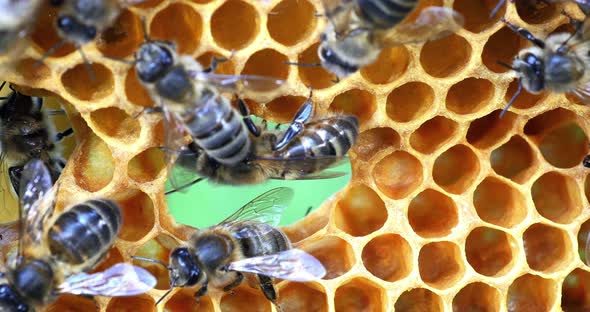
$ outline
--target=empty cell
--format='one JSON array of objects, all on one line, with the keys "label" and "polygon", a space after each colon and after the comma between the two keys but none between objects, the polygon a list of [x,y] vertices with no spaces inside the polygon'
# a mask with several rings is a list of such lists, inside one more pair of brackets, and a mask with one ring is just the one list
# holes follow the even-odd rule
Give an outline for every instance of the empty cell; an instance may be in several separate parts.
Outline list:
[{"label": "empty cell", "polygon": [[231,75],[235,74],[235,67],[234,62],[230,57],[229,59],[222,55],[218,53],[212,52],[205,52],[198,57],[197,60],[204,68],[208,68],[212,63],[213,57],[219,59],[223,59],[223,61],[218,61],[217,66],[214,73],[220,74]]},{"label": "empty cell", "polygon": [[524,135],[531,136],[538,141],[537,137],[541,137],[549,130],[557,128],[565,124],[570,123],[577,118],[576,114],[571,111],[562,108],[559,108],[543,113],[528,120],[524,127]]},{"label": "empty cell", "polygon": [[330,110],[334,112],[349,114],[357,116],[360,122],[365,122],[371,118],[376,109],[375,96],[371,93],[367,91],[359,89],[353,89],[339,94],[335,97],[330,105]]},{"label": "empty cell", "polygon": [[109,57],[122,58],[132,55],[137,49],[144,39],[140,18],[128,10],[123,10],[112,26],[108,28],[97,36],[96,45],[97,49],[104,55]]},{"label": "empty cell", "polygon": [[395,199],[400,199],[405,197],[415,190],[419,186],[423,183],[423,168],[421,163],[415,156],[403,151],[396,151],[382,159],[376,164],[372,171],[372,176],[379,190],[389,197]]},{"label": "empty cell", "polygon": [[194,295],[196,291],[195,289],[184,289],[177,292],[165,302],[164,307],[164,311],[171,312],[215,312],[214,307],[212,302],[210,298],[206,296],[201,297],[197,300]]},{"label": "empty cell", "polygon": [[432,189],[427,189],[415,197],[410,203],[408,209],[408,220],[413,230],[419,235],[428,238],[447,236],[458,223],[458,215],[457,208],[453,200],[447,196],[439,192]]},{"label": "empty cell", "polygon": [[578,268],[571,272],[564,280],[562,286],[561,307],[564,312],[581,312],[590,310],[590,292],[587,291],[590,287],[590,274],[589,272]]},{"label": "empty cell", "polygon": [[531,226],[523,233],[523,241],[527,262],[530,268],[534,270],[546,272],[553,272],[558,270],[563,266],[568,264],[572,257],[572,248],[567,233],[560,229],[552,226],[538,223]]},{"label": "empty cell", "polygon": [[[289,72],[289,65],[285,64],[288,60],[286,56],[272,49],[263,49],[252,54],[246,62],[241,72],[244,75],[255,75],[263,77],[273,78],[282,80],[286,80]],[[250,88],[261,92],[274,89],[278,86],[272,79],[268,79],[268,81],[263,83],[262,81],[255,85],[253,84]]]},{"label": "empty cell", "polygon": [[282,285],[280,289],[279,288],[278,304],[283,312],[296,312],[300,311],[321,312],[328,312],[328,299],[326,293],[320,286],[309,283],[305,283],[287,282],[287,285]]},{"label": "empty cell", "polygon": [[404,75],[408,67],[410,60],[410,55],[407,49],[403,46],[399,46],[397,47],[387,48],[382,50],[379,55],[377,60],[374,63],[364,67],[360,71],[361,75],[367,80],[376,84],[386,84],[395,80]]},{"label": "empty cell", "polygon": [[[578,247],[578,251],[577,251],[581,259],[586,265],[590,266],[590,259],[587,258],[586,250],[586,246],[590,243],[588,241],[590,238],[590,220],[586,220],[581,226],[578,232],[577,237]],[[590,252],[590,250],[587,251]]]},{"label": "empty cell", "polygon": [[114,171],[114,160],[110,148],[99,138],[93,134],[89,134],[83,143],[79,153],[75,155],[73,159],[74,171],[74,177],[77,185],[82,188],[90,192],[95,192],[105,187],[112,179]]},{"label": "empty cell", "polygon": [[74,312],[78,311],[82,312],[99,311],[98,303],[91,298],[82,296],[78,296],[69,294],[63,294],[58,297],[56,301],[46,307],[43,311],[50,312],[60,312],[65,311]]},{"label": "empty cell", "polygon": [[162,102],[158,99],[153,100],[147,90],[143,87],[137,77],[137,75],[134,67],[128,70],[125,79],[125,94],[128,100],[132,103],[136,105],[145,107],[154,106],[156,101],[159,103]]},{"label": "empty cell", "polygon": [[27,58],[19,60],[15,65],[14,69],[17,73],[27,80],[37,81],[41,81],[50,77],[51,73],[50,68],[46,64],[40,63],[36,60],[32,58]]},{"label": "empty cell", "polygon": [[420,62],[424,70],[431,76],[439,78],[451,76],[461,70],[468,62],[471,56],[472,49],[468,41],[456,34],[452,34],[443,38],[426,42],[423,46],[420,53]]},{"label": "empty cell", "polygon": [[464,0],[455,0],[452,7],[465,18],[464,28],[469,31],[474,33],[478,33],[487,29],[498,21],[499,21],[500,17],[504,16],[506,9],[505,5],[502,6],[495,15],[490,18],[491,11],[498,5],[498,0],[484,0],[480,1]]},{"label": "empty cell", "polygon": [[101,272],[106,270],[112,266],[118,263],[124,262],[123,256],[121,254],[119,250],[115,247],[111,247],[107,253],[98,264],[98,265],[93,268],[91,272]]},{"label": "empty cell", "polygon": [[479,149],[486,149],[496,144],[510,134],[513,129],[516,117],[513,113],[507,112],[501,119],[499,117],[501,110],[496,110],[486,116],[473,120],[470,125],[466,136],[467,142]]},{"label": "empty cell", "polygon": [[156,179],[165,168],[165,156],[163,151],[157,147],[152,147],[145,150],[132,158],[128,164],[128,174],[130,178],[138,182],[143,183]]},{"label": "empty cell", "polygon": [[180,54],[190,54],[198,47],[202,33],[202,18],[191,6],[180,3],[173,3],[157,13],[151,21],[149,34],[151,38],[164,40],[173,42],[176,46],[176,51]]},{"label": "empty cell", "polygon": [[340,276],[348,272],[355,263],[354,252],[351,246],[343,239],[333,236],[328,236],[305,245],[303,249],[318,259],[324,266],[327,272],[326,276],[322,279],[332,279]]},{"label": "empty cell", "polygon": [[385,311],[384,307],[385,303],[383,301],[385,298],[385,290],[380,287],[369,280],[364,278],[356,278],[338,287],[336,290],[334,298],[335,312],[358,312],[356,311],[372,312]]},{"label": "empty cell", "polygon": [[548,22],[552,19],[559,14],[559,12],[557,4],[546,1],[534,0],[516,0],[515,2],[516,10],[520,18],[525,22],[529,24],[543,24]]},{"label": "empty cell", "polygon": [[211,17],[210,27],[214,41],[221,47],[227,50],[241,49],[245,47],[253,41],[259,31],[259,17],[255,9],[248,3],[238,0],[228,0],[216,10]]},{"label": "empty cell", "polygon": [[446,104],[447,109],[458,114],[468,114],[477,112],[484,107],[488,106],[494,94],[494,88],[491,82],[485,79],[474,78],[470,77],[463,80],[452,86],[447,93]]},{"label": "empty cell", "polygon": [[402,236],[395,234],[385,234],[374,238],[365,245],[362,252],[362,258],[364,267],[372,274],[380,279],[390,282],[395,282],[408,276],[412,270],[412,250],[408,242]]},{"label": "empty cell", "polygon": [[155,222],[154,207],[152,200],[148,195],[138,190],[127,190],[126,195],[122,192],[118,193],[114,198],[119,204],[121,206],[123,223],[119,237],[124,240],[131,241],[137,241],[141,239],[150,232],[153,227]]},{"label": "empty cell", "polygon": [[270,11],[273,13],[268,15],[267,28],[270,35],[274,40],[286,46],[291,46],[297,44],[308,36],[315,29],[317,22],[317,18],[315,15],[315,9],[313,5],[307,1],[291,0],[284,0],[279,3]]},{"label": "empty cell", "polygon": [[373,232],[381,228],[387,219],[388,215],[387,210],[383,201],[372,189],[364,185],[357,185],[347,189],[337,204],[334,217],[336,226],[351,235],[356,236],[364,236]]},{"label": "empty cell", "polygon": [[[58,46],[63,39],[58,34],[56,28],[57,8],[48,2],[41,2],[44,4],[39,8],[39,12],[43,12],[45,14],[36,14],[35,27],[31,33],[30,37],[34,45],[33,45],[42,55],[52,48]],[[50,56],[51,57],[59,58],[69,54],[76,49],[74,45],[70,43],[66,43],[54,51]]]},{"label": "empty cell", "polygon": [[457,145],[442,153],[435,161],[432,174],[434,181],[440,186],[447,191],[455,194],[459,194],[463,192],[469,187],[471,186],[477,176],[480,169],[479,161],[477,157],[470,148],[464,145]]},{"label": "empty cell", "polygon": [[[508,72],[510,69],[498,64],[497,61],[501,61],[508,64],[511,64],[514,58],[518,53],[521,50],[526,47],[528,41],[511,30],[507,27],[503,27],[490,36],[484,46],[483,51],[481,56],[483,64],[491,71],[497,73],[501,73]],[[524,90],[520,97],[524,96],[525,92]],[[464,2],[468,2],[468,0],[463,0]],[[502,16],[498,14],[497,16]]]},{"label": "empty cell", "polygon": [[435,98],[433,88],[422,82],[409,82],[393,90],[387,97],[386,108],[387,115],[393,120],[399,122],[407,122],[421,118],[432,106]]},{"label": "empty cell", "polygon": [[224,293],[219,302],[219,307],[222,312],[239,312],[244,311],[245,305],[247,305],[249,311],[266,312],[271,312],[271,304],[269,300],[265,298],[260,290],[245,286],[240,286],[237,288],[232,289],[232,293]]},{"label": "empty cell", "polygon": [[410,145],[419,152],[426,154],[431,154],[451,139],[457,132],[457,123],[450,119],[441,116],[437,116],[423,123],[410,137]]},{"label": "empty cell", "polygon": [[492,177],[486,177],[476,188],[473,195],[473,203],[478,215],[483,221],[507,228],[513,227],[523,221],[527,213],[527,208],[524,196],[516,189],[499,179]]},{"label": "empty cell", "polygon": [[531,146],[521,136],[513,136],[509,141],[491,152],[490,159],[490,163],[494,171],[498,174],[518,183],[523,184],[534,174],[536,167],[536,160]]},{"label": "empty cell", "polygon": [[498,277],[507,273],[514,266],[514,253],[518,252],[511,249],[516,247],[516,241],[507,233],[496,229],[485,227],[479,227],[472,230],[468,235],[465,244],[466,257],[468,262],[476,272],[487,276]]},{"label": "empty cell", "polygon": [[438,295],[431,291],[427,289],[421,288],[416,288],[411,290],[406,291],[400,295],[395,303],[394,307],[396,312],[421,312],[425,311],[434,312],[440,312],[444,311],[444,307],[442,299]]},{"label": "empty cell", "polygon": [[462,288],[454,297],[452,303],[453,312],[473,311],[484,312],[494,312],[500,310],[501,296],[498,290],[481,282],[474,282]]},{"label": "empty cell", "polygon": [[111,94],[114,90],[114,79],[113,74],[110,69],[99,63],[93,63],[89,65],[92,72],[91,74],[86,64],[82,63],[67,70],[61,77],[61,83],[69,94],[78,99],[84,101],[94,101],[105,97]]},{"label": "empty cell", "polygon": [[530,274],[525,274],[514,281],[510,286],[508,290],[506,305],[509,312],[535,312],[550,311],[556,300],[557,288],[555,281]]},{"label": "empty cell", "polygon": [[581,198],[576,181],[571,177],[563,175],[557,172],[549,172],[538,178],[531,187],[531,192],[535,207],[542,216],[552,221],[559,223],[569,223],[579,215],[583,207]]},{"label": "empty cell", "polygon": [[[322,89],[330,87],[334,85],[337,77],[330,73],[320,66],[298,66],[299,76],[303,84],[314,89]],[[315,43],[310,46],[299,55],[297,62],[305,64],[319,64],[320,60],[318,54],[318,49],[319,43]]]},{"label": "empty cell", "polygon": [[137,296],[129,297],[116,297],[111,299],[108,304],[106,310],[108,312],[134,312],[138,311],[147,312],[156,312],[157,310],[154,299],[149,296],[145,294]]},{"label": "empty cell", "polygon": [[418,258],[419,271],[421,278],[426,284],[439,289],[445,289],[451,287],[463,276],[465,269],[464,264],[462,261],[461,252],[458,246],[451,242],[435,242],[424,245],[421,249]]},{"label": "empty cell", "polygon": [[[160,234],[154,238],[149,240],[142,245],[133,256],[145,257],[161,261],[167,265],[169,264],[169,256],[171,251],[178,246],[177,242],[171,237],[165,234]],[[168,290],[170,287],[169,271],[161,265],[145,261],[133,260],[133,264],[140,266],[147,270],[157,278],[157,282],[156,289],[164,290]]]},{"label": "empty cell", "polygon": [[552,165],[559,168],[569,168],[579,166],[583,159],[587,155],[589,141],[583,129],[577,123],[572,121],[550,130],[544,133],[540,140],[538,147],[546,161]]},{"label": "empty cell", "polygon": [[[527,109],[532,107],[543,101],[546,97],[547,93],[534,94],[530,93],[525,89],[523,88],[521,92],[515,100],[512,105],[512,107],[520,109]],[[507,105],[510,100],[512,99],[518,88],[518,80],[516,79],[510,83],[508,88],[504,97],[505,102],[504,105]]]},{"label": "empty cell", "polygon": [[356,144],[352,149],[357,156],[362,160],[367,161],[376,154],[382,150],[389,148],[398,148],[401,140],[399,134],[392,129],[387,127],[378,127],[380,128],[375,128],[364,131],[358,136]]},{"label": "empty cell", "polygon": [[96,110],[89,115],[95,127],[100,133],[127,143],[132,143],[139,138],[141,129],[140,127],[139,120],[130,116],[124,111],[115,107],[109,107]]}]

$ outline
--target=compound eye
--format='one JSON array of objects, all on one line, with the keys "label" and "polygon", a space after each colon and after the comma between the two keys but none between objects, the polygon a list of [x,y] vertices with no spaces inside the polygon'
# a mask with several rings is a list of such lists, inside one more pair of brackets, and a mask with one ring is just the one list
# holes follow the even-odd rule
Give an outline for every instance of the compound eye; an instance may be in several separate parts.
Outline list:
[{"label": "compound eye", "polygon": [[57,23],[58,28],[62,29],[62,30],[66,29],[70,29],[73,25],[73,20],[71,17],[67,16],[62,16],[58,18]]},{"label": "compound eye", "polygon": [[89,41],[93,40],[96,36],[97,32],[95,27],[87,27],[85,30],[85,36]]},{"label": "compound eye", "polygon": [[538,63],[538,57],[535,55],[531,53],[528,53],[524,55],[523,60],[528,64],[533,65],[537,63]]}]

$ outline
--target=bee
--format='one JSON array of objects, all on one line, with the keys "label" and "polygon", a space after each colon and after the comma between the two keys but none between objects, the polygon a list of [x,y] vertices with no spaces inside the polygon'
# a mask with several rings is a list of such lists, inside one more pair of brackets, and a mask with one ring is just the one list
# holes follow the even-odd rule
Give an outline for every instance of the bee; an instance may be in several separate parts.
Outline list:
[{"label": "bee", "polygon": [[[550,3],[571,2],[575,2],[580,10],[587,16],[590,15],[590,0],[531,0],[531,2],[540,3],[538,2]],[[490,15],[490,17],[492,17],[499,11],[502,6],[506,1],[507,0],[500,0],[497,5],[492,11]],[[515,0],[510,0],[511,4],[515,2]]]},{"label": "bee", "polygon": [[19,53],[25,45],[23,39],[27,37],[32,27],[36,14],[41,3],[41,0],[0,0],[0,12],[2,12],[2,17],[0,20],[0,55],[6,54],[12,56]]},{"label": "bee", "polygon": [[24,166],[21,180],[20,217],[18,227],[19,237],[17,254],[0,276],[0,311],[22,312],[33,311],[54,301],[59,293],[68,293],[77,295],[130,296],[143,293],[156,286],[156,279],[144,269],[123,263],[116,264],[105,271],[92,274],[87,273],[103,258],[113,244],[121,226],[121,214],[119,206],[113,201],[101,198],[89,200],[73,205],[63,212],[54,216],[55,199],[59,186],[52,186],[52,180],[49,172],[41,160],[33,159]]},{"label": "bee", "polygon": [[325,276],[326,270],[316,258],[299,249],[293,249],[289,240],[283,232],[276,228],[280,220],[280,216],[293,195],[292,189],[282,187],[270,190],[254,199],[219,224],[203,230],[195,230],[187,244],[178,247],[171,251],[168,265],[158,260],[140,257],[133,259],[151,262],[168,268],[171,282],[169,291],[159,299],[158,303],[176,287],[200,287],[195,294],[197,298],[205,295],[210,286],[227,292],[241,284],[244,278],[244,273],[255,273],[257,278],[257,284],[267,299],[277,305],[277,293],[272,283],[272,278],[301,282],[318,280]]}]

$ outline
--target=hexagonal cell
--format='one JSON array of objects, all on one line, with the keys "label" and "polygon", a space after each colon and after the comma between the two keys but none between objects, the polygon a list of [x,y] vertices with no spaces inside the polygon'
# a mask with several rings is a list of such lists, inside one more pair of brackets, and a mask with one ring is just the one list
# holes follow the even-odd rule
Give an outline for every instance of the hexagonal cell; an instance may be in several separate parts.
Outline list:
[{"label": "hexagonal cell", "polygon": [[75,157],[73,161],[74,167],[74,177],[78,186],[90,192],[95,192],[105,187],[112,180],[113,176],[115,163],[110,149],[103,141],[94,134],[90,134],[82,144],[80,151]]},{"label": "hexagonal cell", "polygon": [[525,135],[534,137],[538,141],[539,141],[538,137],[542,136],[544,134],[548,131],[561,126],[565,124],[570,123],[577,118],[576,114],[571,111],[562,108],[558,108],[553,110],[543,113],[528,120],[523,129]]},{"label": "hexagonal cell", "polygon": [[[246,62],[241,72],[244,75],[255,75],[265,77],[270,77],[283,80],[287,79],[289,71],[289,67],[286,63],[288,60],[286,56],[272,49],[263,49],[252,54]],[[277,87],[273,84],[269,84],[269,87],[264,86],[260,91],[268,91]]]},{"label": "hexagonal cell", "polygon": [[387,84],[401,77],[406,71],[410,61],[410,55],[407,49],[403,46],[399,46],[397,47],[383,49],[380,53],[377,60],[374,63],[364,67],[360,71],[361,75],[367,80],[376,84]]},{"label": "hexagonal cell", "polygon": [[440,296],[429,290],[421,288],[417,288],[410,290],[406,291],[400,295],[395,303],[394,308],[396,312],[420,312],[424,311],[435,312],[440,312],[444,311],[444,305],[442,300]]},{"label": "hexagonal cell", "polygon": [[118,58],[123,58],[128,56],[135,52],[139,46],[143,41],[143,32],[140,19],[129,10],[123,10],[113,25],[113,26],[100,33],[96,40],[96,47],[103,55]]},{"label": "hexagonal cell", "polygon": [[[320,66],[298,66],[299,76],[303,84],[314,89],[322,89],[330,87],[335,84],[335,76],[324,69]],[[304,64],[318,64],[320,61],[318,54],[319,41],[309,47],[299,55],[297,62]]]},{"label": "hexagonal cell", "polygon": [[332,279],[340,276],[348,272],[355,263],[354,252],[351,246],[343,239],[333,236],[327,236],[321,238],[321,239],[305,245],[303,249],[314,256],[323,264],[327,271],[326,276],[322,279]]},{"label": "hexagonal cell", "polygon": [[229,75],[235,74],[235,66],[234,62],[231,58],[227,59],[225,56],[215,52],[206,52],[197,57],[197,61],[205,68],[210,66],[214,57],[220,59],[225,58],[226,60],[222,62],[218,62],[214,73]]},{"label": "hexagonal cell", "polygon": [[515,2],[516,10],[520,18],[525,22],[529,24],[541,24],[549,22],[552,19],[559,14],[559,12],[557,4],[544,1],[540,1],[536,0],[535,1],[527,0],[516,0]]},{"label": "hexagonal cell", "polygon": [[238,0],[228,0],[216,10],[211,17],[210,27],[214,41],[221,47],[227,50],[241,49],[245,47],[253,41],[259,31],[259,17],[255,9],[248,3]]},{"label": "hexagonal cell", "polygon": [[353,89],[339,94],[335,97],[330,105],[330,110],[334,112],[349,114],[357,116],[360,122],[367,122],[376,110],[375,96],[371,93],[367,91],[359,89]]},{"label": "hexagonal cell", "polygon": [[453,200],[447,196],[441,193],[431,189],[427,189],[415,197],[410,203],[408,209],[408,220],[413,230],[420,236],[428,238],[446,236],[451,232],[452,228],[456,226],[458,222],[458,215],[457,208]]},{"label": "hexagonal cell", "polygon": [[467,261],[475,271],[483,275],[495,277],[501,276],[507,273],[513,266],[515,261],[514,257],[519,251],[511,249],[516,247],[516,241],[507,233],[496,229],[485,227],[479,227],[472,230],[468,235],[465,244],[465,249]]},{"label": "hexagonal cell", "polygon": [[530,268],[534,270],[546,272],[553,272],[558,270],[564,265],[568,264],[572,257],[572,248],[567,233],[558,228],[543,224],[537,223],[529,227],[523,234],[523,241],[527,262]]},{"label": "hexagonal cell", "polygon": [[336,290],[334,299],[335,311],[338,312],[350,312],[363,311],[370,312],[385,311],[385,290],[367,279],[363,278],[355,278],[340,286]]},{"label": "hexagonal cell", "polygon": [[328,299],[324,290],[319,286],[309,283],[305,283],[287,282],[287,285],[282,285],[279,291],[278,304],[283,312],[287,312],[292,311],[292,312],[303,311],[324,312],[328,312]]},{"label": "hexagonal cell", "polygon": [[352,149],[361,160],[367,161],[377,153],[389,147],[397,148],[399,146],[401,138],[397,132],[390,128],[382,127],[384,128],[375,128],[364,131],[357,137],[357,142]]},{"label": "hexagonal cell", "polygon": [[418,258],[419,271],[422,280],[430,286],[440,289],[448,288],[452,286],[463,276],[465,269],[460,250],[458,246],[451,242],[446,242],[435,242],[424,245],[421,249]]},{"label": "hexagonal cell", "polygon": [[123,222],[121,232],[119,233],[119,237],[124,240],[131,241],[138,241],[151,231],[155,223],[154,206],[150,197],[146,194],[138,190],[128,190],[125,192],[120,192],[113,197],[119,204],[121,206]]},{"label": "hexagonal cell", "polygon": [[363,264],[368,271],[375,276],[385,281],[394,282],[404,278],[410,274],[412,270],[412,250],[408,242],[402,236],[395,234],[385,234],[371,239],[364,247],[362,253]]},{"label": "hexagonal cell", "polygon": [[244,305],[247,304],[248,310],[262,312],[271,312],[271,302],[267,299],[264,296],[260,290],[255,289],[245,286],[240,286],[232,290],[232,294],[225,292],[220,300],[219,304],[221,312],[239,312],[244,311]]},{"label": "hexagonal cell", "polygon": [[102,133],[126,143],[131,143],[138,139],[141,130],[139,120],[130,116],[124,111],[115,107],[108,107],[91,112],[90,116],[95,128]]},{"label": "hexagonal cell", "polygon": [[347,189],[338,202],[335,208],[334,217],[336,226],[349,234],[355,236],[364,236],[373,232],[381,228],[387,219],[388,215],[387,210],[383,201],[372,189],[364,185],[356,185]]},{"label": "hexagonal cell", "polygon": [[[484,65],[493,72],[498,73],[503,73],[511,70],[498,64],[497,61],[501,61],[510,64],[519,51],[526,47],[528,41],[507,27],[503,27],[488,38],[488,39],[484,46],[481,57]],[[520,97],[523,97],[525,93],[524,89]],[[495,16],[501,16],[499,13]],[[481,1],[477,1],[479,4]],[[463,1],[468,2],[468,0]]]},{"label": "hexagonal cell", "polygon": [[143,183],[151,181],[157,178],[165,168],[165,156],[163,151],[157,147],[153,147],[145,150],[133,157],[128,164],[128,174],[130,178],[138,182]]},{"label": "hexagonal cell", "polygon": [[77,65],[63,73],[61,77],[61,82],[68,93],[80,100],[87,101],[94,101],[105,97],[111,94],[114,90],[114,79],[113,74],[110,69],[99,63],[93,63],[89,65],[92,72],[92,76],[87,65],[82,63]]},{"label": "hexagonal cell", "polygon": [[[423,46],[420,53],[420,62],[424,70],[431,76],[439,78],[450,76],[463,69],[468,62],[471,56],[472,49],[468,41],[462,37],[455,34],[453,34],[437,40],[426,42]],[[446,57],[441,57],[442,54]]]},{"label": "hexagonal cell", "polygon": [[135,296],[131,297],[116,297],[111,299],[108,304],[106,308],[106,312],[131,312],[135,311],[150,312],[156,312],[157,310],[154,299],[149,296],[144,294],[144,295]]},{"label": "hexagonal cell", "polygon": [[483,221],[507,228],[513,227],[523,221],[527,213],[527,208],[524,196],[516,189],[499,179],[492,177],[487,177],[478,185],[473,194],[473,200],[474,206],[478,215]]},{"label": "hexagonal cell", "polygon": [[[56,47],[63,39],[57,34],[56,27],[57,8],[48,2],[42,2],[41,8],[39,8],[39,12],[43,12],[45,14],[36,14],[35,19],[35,27],[30,37],[35,46],[42,55],[53,47]],[[66,43],[54,51],[50,56],[57,58],[67,55],[76,49],[74,45],[70,43]]]},{"label": "hexagonal cell", "polygon": [[119,250],[115,247],[111,247],[108,252],[98,264],[98,265],[93,268],[91,272],[101,272],[106,270],[112,266],[118,263],[124,262],[123,256],[121,254]]},{"label": "hexagonal cell", "polygon": [[[174,248],[178,247],[178,243],[171,237],[165,234],[160,234],[154,238],[149,240],[140,247],[134,255],[158,260],[168,265],[169,261],[169,255]],[[144,261],[133,260],[133,264],[143,267],[156,277],[158,282],[155,288],[162,290],[168,290],[170,287],[169,271],[167,269],[160,265]]]},{"label": "hexagonal cell", "polygon": [[486,312],[500,311],[501,296],[498,290],[481,282],[475,282],[463,287],[454,298],[452,304],[453,312],[471,311]]},{"label": "hexagonal cell", "polygon": [[586,265],[590,266],[590,259],[587,259],[586,251],[586,247],[588,243],[589,244],[588,240],[590,239],[590,220],[586,220],[581,226],[579,230],[577,235],[578,249],[578,254],[580,258]]},{"label": "hexagonal cell", "polygon": [[271,11],[272,13],[268,14],[267,27],[270,36],[277,42],[286,46],[291,46],[298,43],[304,39],[315,29],[317,22],[315,15],[315,9],[313,5],[307,1],[291,0],[284,0],[276,5]]},{"label": "hexagonal cell", "polygon": [[477,176],[480,169],[479,161],[477,157],[471,149],[464,145],[457,145],[450,148],[443,153],[435,160],[432,173],[434,181],[440,186],[447,191],[455,194],[459,194],[463,192],[471,186]]},{"label": "hexagonal cell", "polygon": [[456,133],[458,124],[454,121],[441,116],[437,116],[423,123],[411,136],[409,141],[411,146],[418,151],[425,154],[431,154],[451,139]]},{"label": "hexagonal cell", "polygon": [[448,109],[458,114],[468,114],[476,112],[488,105],[494,94],[494,88],[492,83],[488,80],[469,77],[453,85],[448,91],[445,103],[447,108]]},{"label": "hexagonal cell", "polygon": [[24,78],[28,80],[41,81],[50,77],[51,73],[50,68],[46,65],[42,63],[40,64],[37,60],[30,58],[27,58],[20,60],[15,64],[14,68],[16,72]]},{"label": "hexagonal cell", "polygon": [[151,97],[147,90],[142,86],[138,79],[134,68],[130,68],[127,72],[125,80],[125,94],[128,100],[133,104],[145,107],[153,106],[155,105],[154,101]]},{"label": "hexagonal cell", "polygon": [[177,292],[165,303],[164,307],[164,311],[171,312],[215,312],[214,307],[211,299],[207,296],[200,297],[197,301],[194,295],[196,290],[194,289],[184,289]]},{"label": "hexagonal cell", "polygon": [[43,311],[50,312],[57,312],[68,311],[72,312],[77,311],[99,311],[98,303],[91,298],[86,297],[67,294],[63,294],[58,297],[56,301],[46,307]]},{"label": "hexagonal cell", "polygon": [[466,137],[468,143],[479,149],[486,149],[496,144],[511,132],[513,128],[516,119],[516,115],[510,112],[506,113],[503,118],[499,118],[501,110],[497,110],[485,116],[472,121],[469,127]]},{"label": "hexagonal cell", "polygon": [[531,188],[531,192],[536,209],[542,216],[552,221],[559,223],[569,223],[580,214],[583,207],[581,198],[576,181],[572,177],[563,175],[557,172],[548,172],[535,181]]},{"label": "hexagonal cell", "polygon": [[174,42],[177,48],[177,52],[181,54],[189,54],[197,48],[202,34],[202,18],[191,6],[180,3],[173,3],[157,13],[153,18],[150,25],[150,38],[156,38]]},{"label": "hexagonal cell", "polygon": [[[527,109],[532,107],[536,105],[546,98],[547,93],[535,94],[530,93],[524,89],[523,89],[519,96],[517,97],[512,105],[512,107],[520,109]],[[504,97],[506,104],[510,101],[518,89],[518,80],[514,79],[510,84]]]},{"label": "hexagonal cell", "polygon": [[569,168],[577,166],[581,163],[587,152],[589,141],[583,129],[575,122],[570,122],[550,130],[545,133],[540,140],[538,147],[546,161],[559,168]]},{"label": "hexagonal cell", "polygon": [[468,0],[458,0],[453,3],[453,8],[465,18],[465,24],[462,26],[467,30],[474,33],[478,33],[487,29],[498,21],[505,14],[506,8],[504,4],[495,15],[490,18],[490,14],[499,2],[496,0],[472,1]]},{"label": "hexagonal cell", "polygon": [[395,151],[378,162],[373,169],[371,174],[379,190],[389,197],[395,199],[400,199],[405,197],[415,190],[419,186],[421,185],[424,178],[422,165],[416,157],[404,151]]},{"label": "hexagonal cell", "polygon": [[556,300],[557,288],[555,281],[530,274],[525,274],[514,281],[510,286],[508,290],[506,305],[509,312],[533,312],[550,311]]},{"label": "hexagonal cell", "polygon": [[514,136],[509,141],[493,151],[490,156],[490,163],[494,171],[498,174],[520,184],[524,183],[534,174],[536,161],[531,147],[524,139],[519,136]]},{"label": "hexagonal cell", "polygon": [[589,272],[578,268],[571,272],[564,280],[562,286],[561,307],[564,312],[578,312],[590,310],[590,295],[588,292],[590,285],[590,274]]},{"label": "hexagonal cell", "polygon": [[399,122],[408,122],[422,117],[422,115],[430,109],[434,101],[434,91],[430,86],[422,82],[409,82],[393,90],[387,97],[386,108],[387,115],[393,120]]}]

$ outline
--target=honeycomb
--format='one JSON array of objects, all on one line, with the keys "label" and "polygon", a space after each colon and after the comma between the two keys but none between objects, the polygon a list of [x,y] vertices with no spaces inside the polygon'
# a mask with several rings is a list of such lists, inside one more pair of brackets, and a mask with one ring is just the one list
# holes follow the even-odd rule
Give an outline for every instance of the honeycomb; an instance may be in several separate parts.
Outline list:
[{"label": "honeycomb", "polygon": [[[583,311],[590,309],[590,271],[583,251],[590,228],[590,176],[580,163],[589,150],[590,110],[569,94],[522,94],[502,120],[498,114],[517,88],[513,73],[495,63],[498,59],[508,63],[517,52],[530,44],[501,24],[500,17],[527,28],[542,38],[555,31],[572,31],[561,10],[582,17],[574,3],[558,4],[527,0],[506,4],[494,18],[488,17],[497,0],[423,0],[420,9],[430,5],[450,6],[465,16],[465,27],[455,34],[429,43],[386,48],[375,63],[337,84],[322,68],[287,66],[284,61],[317,63],[318,36],[327,22],[314,14],[323,10],[318,0],[149,0],[123,11],[114,28],[103,33],[97,41],[83,47],[97,79],[91,79],[73,45],[64,45],[39,67],[35,61],[59,40],[51,25],[56,11],[40,15],[31,38],[32,46],[0,76],[25,92],[56,98],[66,106],[78,140],[61,179],[60,208],[89,196],[108,196],[120,201],[124,212],[124,225],[119,239],[97,271],[136,255],[166,260],[170,250],[189,237],[190,229],[176,223],[168,213],[163,191],[166,175],[162,151],[163,127],[160,118],[131,117],[153,102],[139,84],[132,67],[105,57],[129,58],[142,41],[141,17],[146,17],[151,37],[175,41],[179,50],[207,65],[213,56],[236,54],[218,69],[220,73],[265,75],[287,80],[286,84],[273,92],[246,94],[253,113],[278,122],[288,121],[313,87],[316,116],[337,112],[353,113],[362,121],[359,142],[350,155],[353,175],[348,186],[303,220],[284,229],[296,246],[310,252],[325,264],[328,274],[322,281],[307,283],[278,282],[282,311]],[[169,286],[168,274],[158,266],[146,266],[159,278],[157,287],[145,295],[118,299],[62,296],[47,311],[276,311],[259,291],[243,284],[232,294],[212,291],[198,302],[191,297],[195,289],[177,289],[157,307],[153,304]],[[195,218],[215,207],[186,207],[194,210]]]}]

